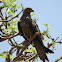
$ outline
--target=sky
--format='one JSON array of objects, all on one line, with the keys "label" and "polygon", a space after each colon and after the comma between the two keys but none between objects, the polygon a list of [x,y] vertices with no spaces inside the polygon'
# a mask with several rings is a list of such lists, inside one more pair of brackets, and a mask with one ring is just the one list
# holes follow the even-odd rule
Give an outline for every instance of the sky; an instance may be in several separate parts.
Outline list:
[{"label": "sky", "polygon": [[[20,6],[22,2],[23,5],[25,9],[25,7],[30,7],[34,10],[35,14],[34,16],[37,18],[38,18],[38,19],[37,23],[41,32],[44,30],[46,30],[45,26],[42,24],[47,24],[53,29],[48,30],[50,31],[50,35],[54,38],[57,38],[59,35],[59,39],[58,39],[59,41],[62,37],[62,0],[17,0],[17,2]],[[54,54],[51,54],[47,55],[50,61],[50,62],[54,62],[54,60],[62,56],[62,44],[56,44],[55,47],[56,50],[54,50]],[[3,50],[7,50],[11,48],[8,44],[7,41],[3,41],[5,42],[1,42],[0,45],[0,52],[5,51]],[[20,43],[20,37],[22,42],[23,40],[24,39],[20,36],[19,35],[16,39],[18,42],[18,38]],[[0,62],[3,62],[5,60],[1,58],[0,59],[1,59]],[[17,13],[18,13],[22,10],[19,9]],[[40,60],[36,62],[41,62],[41,60]],[[61,62],[62,62],[62,60],[58,61]]]}]

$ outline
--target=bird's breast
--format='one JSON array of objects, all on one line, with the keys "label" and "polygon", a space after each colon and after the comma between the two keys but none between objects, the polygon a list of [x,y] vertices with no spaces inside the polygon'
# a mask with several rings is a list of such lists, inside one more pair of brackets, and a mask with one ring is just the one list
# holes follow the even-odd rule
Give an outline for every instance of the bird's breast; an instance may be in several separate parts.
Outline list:
[{"label": "bird's breast", "polygon": [[24,34],[26,37],[27,39],[28,37],[28,39],[32,37],[33,35],[32,31],[30,29],[29,24],[27,24],[24,22],[23,21],[21,25],[22,29],[22,30]]}]

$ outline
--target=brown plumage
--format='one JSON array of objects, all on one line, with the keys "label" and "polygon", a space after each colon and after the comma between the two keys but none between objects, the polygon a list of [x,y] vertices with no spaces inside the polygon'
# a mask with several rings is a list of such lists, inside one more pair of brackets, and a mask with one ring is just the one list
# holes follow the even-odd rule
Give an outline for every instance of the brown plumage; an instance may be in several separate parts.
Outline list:
[{"label": "brown plumage", "polygon": [[[21,35],[22,36],[23,36],[25,40],[29,40],[36,32],[40,32],[39,28],[38,27],[38,26],[35,21],[31,19],[30,12],[35,12],[32,10],[33,9],[28,7],[24,9],[22,17],[21,17],[19,22],[18,23],[18,28],[19,32]],[[49,61],[46,54],[44,53],[55,53],[49,49],[45,47],[42,41],[43,37],[42,34],[40,34],[37,36],[36,37],[32,42],[34,44],[34,48],[35,47],[40,58],[43,62],[45,62],[45,58],[48,62]]]}]

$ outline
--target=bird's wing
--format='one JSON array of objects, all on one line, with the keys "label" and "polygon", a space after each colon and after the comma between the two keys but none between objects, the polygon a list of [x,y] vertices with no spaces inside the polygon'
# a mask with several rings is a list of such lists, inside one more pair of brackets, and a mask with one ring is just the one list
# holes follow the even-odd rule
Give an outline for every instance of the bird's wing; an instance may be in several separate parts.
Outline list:
[{"label": "bird's wing", "polygon": [[18,21],[18,26],[19,34],[24,37],[25,40],[27,40],[27,39],[24,35],[22,30],[21,23],[22,22]]},{"label": "bird's wing", "polygon": [[26,17],[26,23],[30,25],[29,26],[33,31],[35,35],[36,32],[40,32],[39,28],[38,27],[38,26],[35,21],[28,17]]},{"label": "bird's wing", "polygon": [[[34,35],[36,32],[40,32],[39,28],[35,21],[31,19],[30,19],[28,16],[26,20],[27,24],[29,24],[30,30],[30,32],[31,30]],[[42,41],[43,39],[43,37],[41,33],[40,34],[36,36],[36,40],[38,41],[38,44],[39,42],[44,49],[47,54],[49,51],[49,53],[53,53],[53,51],[45,47]]]},{"label": "bird's wing", "polygon": [[[45,59],[48,59],[45,53],[44,46],[44,45],[41,38],[41,34],[40,34],[35,37],[37,38],[34,38],[33,42],[32,40],[32,44],[36,49],[38,54],[41,59],[41,60],[45,61]],[[37,32],[41,32],[40,31],[37,24],[36,23],[36,22],[28,17],[26,19],[26,23],[29,24],[30,31],[34,34]]]},{"label": "bird's wing", "polygon": [[[39,28],[35,21],[28,17],[26,17],[26,23],[29,24],[30,30],[32,31],[33,35],[37,32],[40,32]],[[43,37],[41,33],[36,37],[40,40],[40,39],[43,40]]]}]

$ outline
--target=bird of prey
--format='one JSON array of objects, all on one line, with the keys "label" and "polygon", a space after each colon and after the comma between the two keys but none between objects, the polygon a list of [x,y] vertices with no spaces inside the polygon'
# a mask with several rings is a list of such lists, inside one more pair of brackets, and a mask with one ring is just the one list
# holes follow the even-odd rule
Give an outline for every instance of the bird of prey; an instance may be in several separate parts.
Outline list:
[{"label": "bird of prey", "polygon": [[[32,36],[33,38],[33,36],[36,32],[40,32],[39,28],[35,21],[33,20],[32,19],[30,13],[35,11],[31,9],[33,8],[28,7],[24,9],[23,14],[20,19],[20,21],[18,21],[18,28],[19,32],[21,35],[22,36],[23,36],[25,40],[29,40]],[[44,53],[55,53],[53,51],[45,47],[42,41],[42,37],[43,38],[41,33],[35,37],[32,42],[34,44],[34,48],[35,47],[40,58],[43,62],[45,62],[45,60],[49,61],[46,54]]]}]

